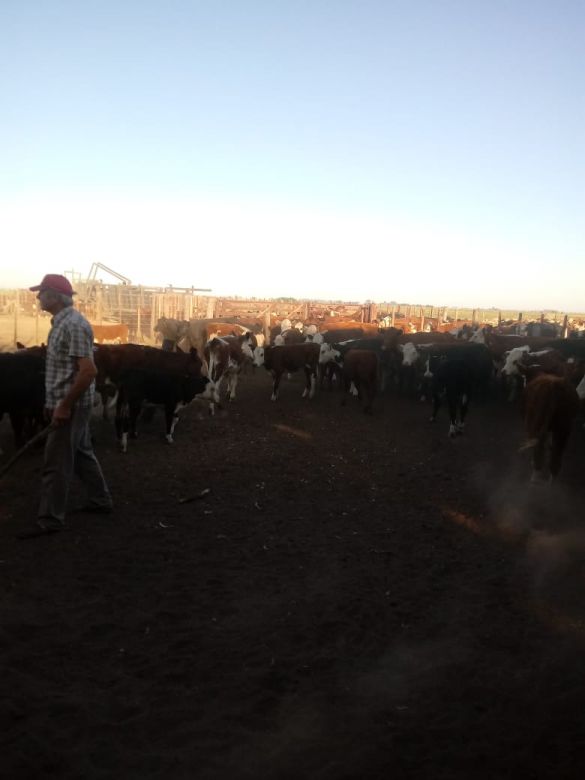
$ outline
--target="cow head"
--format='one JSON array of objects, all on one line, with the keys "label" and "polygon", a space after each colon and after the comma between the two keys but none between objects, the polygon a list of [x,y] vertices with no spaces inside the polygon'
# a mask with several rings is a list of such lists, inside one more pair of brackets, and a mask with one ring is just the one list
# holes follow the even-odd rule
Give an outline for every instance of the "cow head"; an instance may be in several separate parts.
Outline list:
[{"label": "cow head", "polygon": [[256,347],[253,351],[253,366],[259,367],[264,364],[265,356],[265,347]]},{"label": "cow head", "polygon": [[241,347],[242,353],[244,357],[253,362],[254,360],[254,351],[257,347],[257,343],[256,338],[251,332],[247,332],[244,336],[241,342]]},{"label": "cow head", "polygon": [[419,356],[419,354],[413,342],[409,342],[403,345],[399,345],[399,347],[403,355],[402,366],[413,366],[416,362]]},{"label": "cow head", "polygon": [[319,364],[323,365],[332,362],[339,362],[341,355],[340,351],[334,348],[334,346],[328,343],[322,343],[320,347],[319,360]]},{"label": "cow head", "polygon": [[182,401],[185,406],[190,403],[195,399],[207,401],[212,401],[216,400],[217,390],[214,382],[207,377],[200,374],[195,376],[191,371],[183,376],[182,391]]},{"label": "cow head", "polygon": [[425,363],[425,370],[423,376],[424,380],[429,380],[433,378],[439,367],[443,363],[447,360],[447,356],[440,354],[432,354],[430,351],[427,355]]},{"label": "cow head", "polygon": [[505,363],[502,369],[502,373],[505,377],[518,376],[520,373],[518,366],[525,354],[530,351],[530,347],[526,345],[520,347],[516,347],[504,354]]}]

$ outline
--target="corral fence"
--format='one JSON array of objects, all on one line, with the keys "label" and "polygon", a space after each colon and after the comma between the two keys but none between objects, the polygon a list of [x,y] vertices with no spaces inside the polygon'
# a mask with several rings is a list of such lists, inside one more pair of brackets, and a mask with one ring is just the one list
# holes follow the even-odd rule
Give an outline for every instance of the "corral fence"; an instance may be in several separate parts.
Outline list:
[{"label": "corral fence", "polygon": [[[569,318],[583,318],[583,316],[553,311],[531,311],[461,308],[390,302],[372,303],[297,300],[289,298],[271,299],[223,298],[197,294],[195,288],[162,288],[123,284],[106,284],[95,281],[75,282],[77,308],[95,325],[123,323],[129,326],[129,339],[136,343],[156,343],[157,337],[154,329],[159,317],[183,319],[226,317],[238,317],[245,321],[258,321],[267,327],[284,318],[306,322],[335,317],[361,322],[384,321],[398,326],[408,323],[421,330],[437,323],[465,321],[478,324],[498,324],[504,321],[542,321],[558,323],[566,328]],[[36,294],[27,290],[0,290],[0,347],[13,347],[18,340],[28,346],[43,342],[50,327],[50,315],[39,310]]]}]

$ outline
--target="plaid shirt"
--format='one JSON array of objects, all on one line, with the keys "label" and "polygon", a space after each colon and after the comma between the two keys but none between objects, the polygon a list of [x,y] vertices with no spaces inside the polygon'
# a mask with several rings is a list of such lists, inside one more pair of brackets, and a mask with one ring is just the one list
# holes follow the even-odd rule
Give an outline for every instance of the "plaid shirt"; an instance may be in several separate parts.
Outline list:
[{"label": "plaid shirt", "polygon": [[[54,409],[60,401],[64,399],[74,383],[77,372],[77,358],[90,358],[93,362],[93,334],[90,324],[77,310],[71,306],[63,309],[54,316],[51,321],[52,326],[48,337],[45,380],[46,398],[45,404],[47,408]],[[92,406],[94,393],[94,381],[76,403],[80,408],[87,408]]]}]

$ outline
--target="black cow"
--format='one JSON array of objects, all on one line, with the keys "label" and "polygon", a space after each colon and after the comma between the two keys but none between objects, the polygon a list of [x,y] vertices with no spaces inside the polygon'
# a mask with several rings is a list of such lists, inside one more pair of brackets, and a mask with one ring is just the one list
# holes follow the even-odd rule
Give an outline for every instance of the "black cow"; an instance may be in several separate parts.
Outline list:
[{"label": "black cow", "polygon": [[467,366],[469,373],[470,388],[474,398],[484,398],[492,392],[495,372],[493,359],[487,347],[480,343],[457,342],[453,343],[442,343],[426,345],[421,345],[417,348],[421,354],[422,364],[425,368],[423,378],[423,391],[430,378],[428,371],[428,358],[441,358],[449,361],[462,362]]},{"label": "black cow", "polygon": [[33,434],[38,426],[43,422],[45,396],[45,348],[34,347],[29,349],[22,349],[15,353],[0,353],[0,420],[5,412],[9,415],[17,448],[23,445],[25,437]]},{"label": "black cow", "polygon": [[203,399],[212,400],[214,385],[209,379],[194,371],[185,371],[181,373],[139,369],[126,369],[117,378],[118,397],[116,403],[116,432],[122,451],[126,453],[128,434],[133,438],[137,436],[136,423],[144,401],[164,406],[166,426],[166,441],[172,444],[174,429],[178,420],[178,409],[188,404],[197,396]]},{"label": "black cow", "polygon": [[103,405],[103,418],[107,419],[107,407],[108,399],[116,395],[119,379],[125,372],[137,370],[157,373],[172,373],[180,376],[183,372],[197,376],[201,375],[202,362],[196,350],[192,348],[189,353],[165,351],[161,349],[129,343],[120,345],[98,345],[94,347],[94,359],[98,372],[96,379],[96,392],[100,393]]},{"label": "black cow", "polygon": [[434,422],[441,404],[442,395],[446,397],[450,421],[449,434],[450,438],[463,433],[470,397],[473,390],[473,376],[471,368],[467,362],[460,358],[447,357],[443,355],[429,355],[427,359],[427,367],[425,373],[425,378],[430,379],[433,408],[430,421]]}]

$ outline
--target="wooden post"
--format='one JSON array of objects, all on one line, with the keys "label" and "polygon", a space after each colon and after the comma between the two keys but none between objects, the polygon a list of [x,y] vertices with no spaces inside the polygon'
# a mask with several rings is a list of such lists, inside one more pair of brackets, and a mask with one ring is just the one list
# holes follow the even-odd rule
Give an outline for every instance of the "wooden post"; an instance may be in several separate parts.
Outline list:
[{"label": "wooden post", "polygon": [[18,288],[15,292],[14,320],[14,343],[15,346],[18,339],[18,320],[19,298],[19,291]]},{"label": "wooden post", "polygon": [[391,318],[391,324],[393,328],[395,325],[396,305],[393,305],[392,307]]},{"label": "wooden post", "polygon": [[476,322],[476,309],[473,309],[472,316],[472,324],[473,326]]},{"label": "wooden post", "polygon": [[154,340],[154,329],[156,322],[156,297],[155,293],[150,292],[150,338]]},{"label": "wooden post", "polygon": [[268,307],[264,313],[264,328],[265,344],[268,345],[270,344],[270,337],[271,333],[270,330],[271,324],[270,307]]},{"label": "wooden post", "polygon": [[143,302],[143,295],[142,288],[140,285],[139,290],[139,297],[137,314],[137,318],[136,339],[138,342],[142,342],[141,319],[142,310]]},{"label": "wooden post", "polygon": [[420,332],[424,332],[425,315],[423,306],[420,309],[420,329],[419,327]]},{"label": "wooden post", "polygon": [[563,339],[568,337],[568,314],[565,314],[564,317],[563,322],[562,335]]}]

